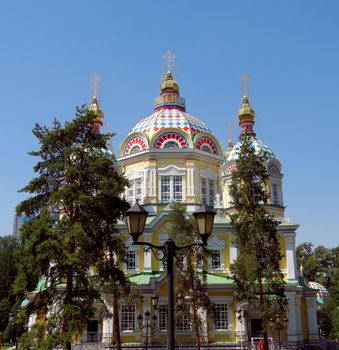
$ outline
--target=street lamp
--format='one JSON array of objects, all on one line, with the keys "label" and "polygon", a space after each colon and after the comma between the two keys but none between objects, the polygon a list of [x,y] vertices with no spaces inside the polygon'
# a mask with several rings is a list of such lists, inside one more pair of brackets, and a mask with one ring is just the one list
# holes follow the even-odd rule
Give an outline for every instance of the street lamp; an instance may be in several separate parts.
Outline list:
[{"label": "street lamp", "polygon": [[282,321],[280,314],[276,314],[275,317],[270,319],[270,321],[269,321],[272,328],[272,329],[276,329],[278,334],[278,349],[281,350],[281,330],[284,330],[282,329],[287,328],[288,323],[288,319],[286,318],[285,317]]},{"label": "street lamp", "polygon": [[153,329],[155,328],[155,323],[157,320],[157,316],[154,314],[152,318],[153,324],[152,323],[150,319],[150,312],[147,310],[144,315],[145,315],[145,322],[143,322],[143,318],[141,314],[139,314],[138,319],[138,325],[140,329],[141,329],[145,328],[146,332],[145,341],[145,350],[148,350],[148,332],[150,328]]},{"label": "street lamp", "polygon": [[128,231],[132,237],[134,246],[135,245],[147,246],[147,251],[152,250],[156,256],[156,251],[164,252],[162,260],[166,262],[168,290],[168,321],[167,344],[167,350],[174,350],[175,344],[174,321],[174,273],[173,268],[174,258],[177,251],[186,249],[195,246],[207,246],[207,241],[212,232],[214,217],[216,213],[215,210],[204,204],[193,214],[197,222],[198,231],[202,242],[200,243],[194,243],[182,246],[177,246],[173,240],[169,239],[162,245],[157,245],[147,242],[138,242],[138,238],[142,235],[146,221],[148,213],[138,202],[126,211]]},{"label": "street lamp", "polygon": [[13,344],[14,336],[15,320],[14,316],[11,312],[9,315],[8,322],[9,323],[11,327],[10,332],[10,343],[11,347]]}]

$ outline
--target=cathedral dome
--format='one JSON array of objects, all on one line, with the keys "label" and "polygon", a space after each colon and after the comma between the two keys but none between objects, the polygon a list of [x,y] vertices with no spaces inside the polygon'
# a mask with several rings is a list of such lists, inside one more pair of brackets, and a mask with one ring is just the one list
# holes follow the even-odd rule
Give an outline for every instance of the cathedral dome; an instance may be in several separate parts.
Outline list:
[{"label": "cathedral dome", "polygon": [[222,151],[219,143],[213,135],[207,125],[199,119],[186,113],[185,99],[179,96],[179,86],[178,82],[174,80],[171,72],[168,72],[166,78],[160,85],[160,96],[154,100],[154,112],[149,116],[139,121],[131,130],[128,134],[123,143],[120,150],[120,156],[128,155],[151,149],[189,148],[193,148],[216,155],[221,155]]},{"label": "cathedral dome", "polygon": [[[255,154],[265,156],[269,159],[276,159],[276,157],[272,150],[266,145],[261,141],[253,137],[251,143],[251,147],[253,147],[255,151]],[[233,148],[229,153],[226,159],[226,162],[233,161],[231,160],[236,160],[241,147],[242,141],[240,140]]]},{"label": "cathedral dome", "polygon": [[203,122],[197,118],[192,116],[181,110],[175,107],[166,106],[168,107],[164,107],[156,109],[152,115],[143,119],[136,124],[132,129],[129,134],[129,135],[137,132],[141,132],[145,134],[150,138],[156,133],[160,130],[167,129],[178,129],[184,131],[192,137],[196,134],[202,132],[206,132],[211,133],[211,132],[207,125]]}]

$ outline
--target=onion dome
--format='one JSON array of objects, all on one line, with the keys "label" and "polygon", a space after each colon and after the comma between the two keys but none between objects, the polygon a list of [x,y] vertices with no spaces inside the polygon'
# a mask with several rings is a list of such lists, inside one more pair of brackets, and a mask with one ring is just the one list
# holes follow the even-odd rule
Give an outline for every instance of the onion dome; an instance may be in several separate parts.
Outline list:
[{"label": "onion dome", "polygon": [[241,136],[245,135],[245,134],[251,138],[251,147],[253,147],[255,151],[255,154],[263,156],[268,159],[276,159],[275,155],[269,147],[255,137],[256,135],[253,130],[253,128],[255,121],[255,113],[254,109],[250,105],[248,97],[244,96],[242,100],[242,104],[238,112],[239,124],[242,130],[240,135],[240,139],[234,147],[229,151],[229,147],[226,149],[224,157],[226,162],[232,161],[237,159],[242,143]]},{"label": "onion dome", "polygon": [[255,134],[253,130],[255,112],[250,105],[249,100],[247,96],[243,96],[242,104],[238,112],[239,124],[242,130],[241,134],[245,134],[245,133],[249,136],[254,136],[255,138]]},{"label": "onion dome", "polygon": [[103,124],[103,113],[101,109],[99,107],[98,101],[96,97],[97,96],[93,96],[91,105],[90,105],[88,109],[96,114],[96,118],[94,119],[94,123],[98,123],[101,127]]},{"label": "onion dome", "polygon": [[178,94],[179,94],[179,86],[177,82],[177,81],[174,80],[171,72],[169,70],[166,77],[166,78],[161,84],[161,94],[163,94],[167,92],[174,92]]}]

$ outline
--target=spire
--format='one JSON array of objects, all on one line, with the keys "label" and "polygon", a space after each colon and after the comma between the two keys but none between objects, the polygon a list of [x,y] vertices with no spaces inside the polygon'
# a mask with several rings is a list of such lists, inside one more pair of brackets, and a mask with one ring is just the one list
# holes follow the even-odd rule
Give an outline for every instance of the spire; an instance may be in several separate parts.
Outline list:
[{"label": "spire", "polygon": [[253,128],[255,121],[254,122],[255,112],[251,106],[248,98],[249,94],[249,76],[246,74],[242,74],[240,77],[241,84],[242,104],[238,112],[239,124],[242,130],[241,135],[245,134],[245,133],[249,136],[255,137],[256,134],[254,133]]},{"label": "spire", "polygon": [[98,97],[101,78],[96,72],[92,77],[91,79],[92,85],[92,101],[90,107],[89,105],[89,110],[95,113],[96,117],[94,121],[94,127],[96,131],[99,131],[101,126],[103,125],[103,113],[99,106]]},{"label": "spire", "polygon": [[175,69],[175,54],[169,50],[163,55],[164,60],[164,64],[160,87],[160,97],[156,98],[154,101],[155,110],[166,107],[174,107],[179,109],[185,112],[185,99],[179,96],[179,85],[177,81],[173,77],[173,72]]}]

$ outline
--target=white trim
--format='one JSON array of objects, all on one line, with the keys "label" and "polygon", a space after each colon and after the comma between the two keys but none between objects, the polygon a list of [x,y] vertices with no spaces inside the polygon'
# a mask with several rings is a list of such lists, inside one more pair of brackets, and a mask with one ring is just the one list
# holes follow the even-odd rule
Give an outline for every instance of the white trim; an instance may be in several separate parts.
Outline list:
[{"label": "white trim", "polygon": [[200,170],[200,177],[202,177],[208,179],[215,180],[215,182],[218,178],[218,174],[210,170],[210,168],[206,169],[204,169]]},{"label": "white trim", "polygon": [[131,170],[129,173],[125,174],[125,177],[129,180],[133,180],[137,178],[142,178],[143,176],[144,170],[136,171],[138,170]]},{"label": "white trim", "polygon": [[171,164],[166,167],[158,169],[158,175],[161,176],[167,175],[172,176],[182,176],[186,174],[186,169],[184,168],[179,168]]}]

